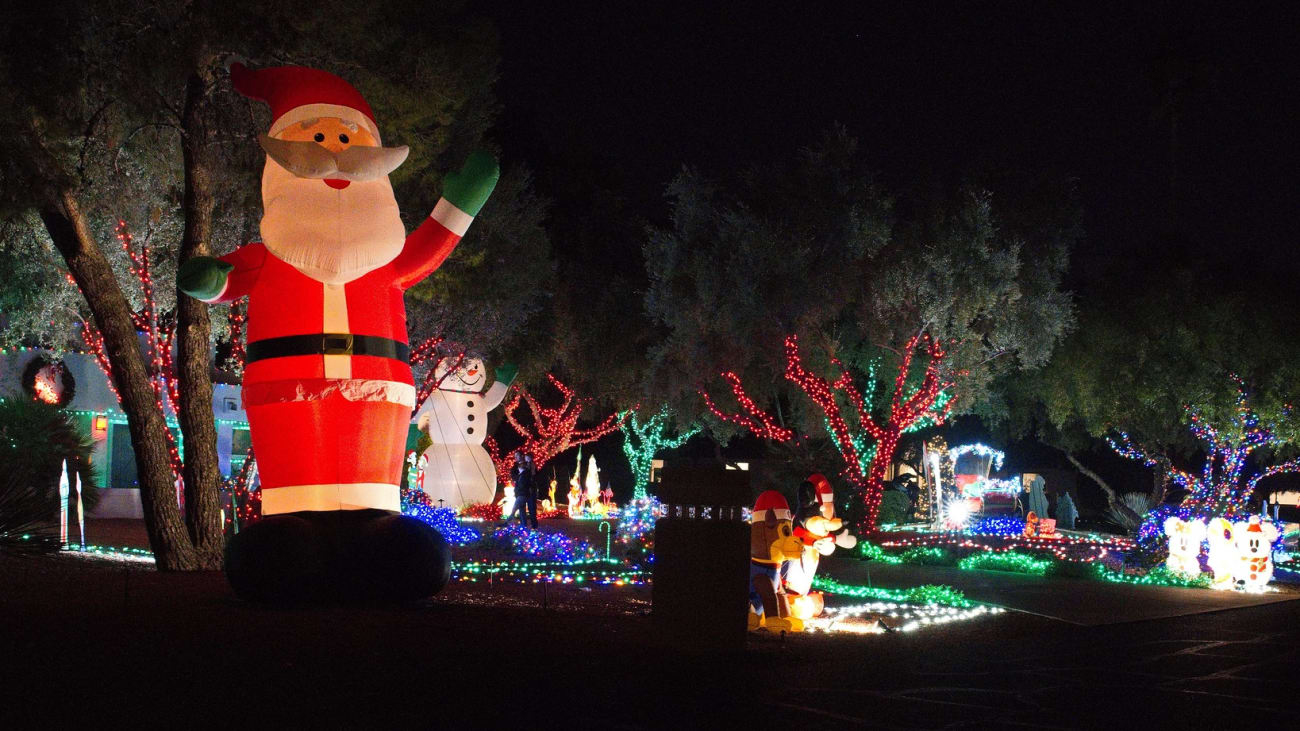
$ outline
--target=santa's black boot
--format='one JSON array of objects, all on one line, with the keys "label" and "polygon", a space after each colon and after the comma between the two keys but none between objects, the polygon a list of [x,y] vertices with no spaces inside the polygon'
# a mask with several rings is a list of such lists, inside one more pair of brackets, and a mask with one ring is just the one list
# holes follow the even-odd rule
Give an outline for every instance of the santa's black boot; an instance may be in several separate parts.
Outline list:
[{"label": "santa's black boot", "polygon": [[333,559],[331,545],[316,523],[294,514],[281,514],[267,517],[249,525],[231,538],[226,550],[225,568],[228,581],[238,596],[245,600],[275,604],[290,604],[317,601],[326,595],[330,581],[330,569]]},{"label": "santa's black boot", "polygon": [[356,522],[347,558],[351,583],[356,588],[356,599],[386,601],[414,601],[434,595],[448,583],[450,576],[451,550],[445,539],[432,527],[412,517],[376,511],[356,511]]}]

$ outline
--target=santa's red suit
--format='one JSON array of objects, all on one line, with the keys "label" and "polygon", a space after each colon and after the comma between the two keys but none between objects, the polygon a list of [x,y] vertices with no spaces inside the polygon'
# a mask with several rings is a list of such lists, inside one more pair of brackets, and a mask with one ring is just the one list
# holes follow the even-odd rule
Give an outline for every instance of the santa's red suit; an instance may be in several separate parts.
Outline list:
[{"label": "santa's red suit", "polygon": [[[221,292],[205,302],[229,302],[248,295],[248,342],[242,393],[262,487],[262,514],[369,509],[399,510],[399,485],[408,430],[415,401],[403,300],[404,291],[434,271],[450,254],[474,218],[443,198],[424,222],[401,243],[402,228],[385,174],[377,194],[373,183],[314,179],[303,181],[269,159],[262,186],[267,215],[262,222],[263,243],[249,244],[220,259],[233,267]],[[237,66],[231,69],[236,90],[272,105],[271,138],[331,117],[380,139],[372,112],[356,90],[333,74],[297,67],[279,67],[252,72]],[[361,265],[341,266],[337,262],[366,247],[353,243],[366,236],[382,240],[379,253]],[[325,265],[315,266],[314,238],[322,241]]]},{"label": "santa's red suit", "polygon": [[[438,210],[408,237],[400,255],[392,262],[344,284],[324,284],[273,255],[262,243],[249,244],[220,259],[234,266],[224,291],[210,302],[228,302],[248,295],[248,363],[244,372],[243,398],[249,419],[262,487],[263,513],[364,508],[398,510],[402,459],[415,398],[412,373],[406,359],[407,334],[403,296],[406,289],[424,278],[444,261],[461,237],[438,218],[465,229],[464,214]],[[292,336],[321,339],[320,354],[258,356],[267,344],[285,343]],[[359,336],[397,344],[393,352],[379,355],[357,354]]]}]

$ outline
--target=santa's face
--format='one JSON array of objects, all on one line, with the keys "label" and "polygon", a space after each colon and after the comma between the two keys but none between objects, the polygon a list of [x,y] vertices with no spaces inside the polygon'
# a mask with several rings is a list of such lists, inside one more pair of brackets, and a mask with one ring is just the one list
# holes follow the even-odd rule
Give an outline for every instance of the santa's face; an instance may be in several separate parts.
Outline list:
[{"label": "santa's face", "polygon": [[262,143],[268,154],[263,177],[264,216],[261,222],[262,239],[272,253],[314,279],[333,285],[350,281],[390,262],[401,250],[406,234],[387,174],[406,156],[404,148],[382,148],[366,128],[338,118],[320,118],[292,124]]},{"label": "santa's face", "polygon": [[457,358],[446,358],[439,362],[435,372],[435,379],[440,382],[439,390],[468,393],[479,393],[483,391],[486,379],[485,368],[482,360],[477,358],[465,358],[454,372],[448,373],[448,369],[456,364]]}]

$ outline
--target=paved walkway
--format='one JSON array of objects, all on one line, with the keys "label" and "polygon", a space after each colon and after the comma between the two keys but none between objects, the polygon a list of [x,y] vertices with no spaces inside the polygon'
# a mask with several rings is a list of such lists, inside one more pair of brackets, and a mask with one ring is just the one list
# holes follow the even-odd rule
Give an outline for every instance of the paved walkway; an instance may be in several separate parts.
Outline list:
[{"label": "paved walkway", "polygon": [[1259,594],[1170,587],[1140,586],[1080,579],[1039,577],[998,571],[965,571],[954,568],[908,565],[890,565],[829,557],[822,560],[820,571],[845,583],[878,585],[897,588],[926,584],[948,585],[958,589],[974,600],[1080,625],[1091,626],[1176,617],[1300,599],[1300,592],[1291,586],[1269,593]]}]

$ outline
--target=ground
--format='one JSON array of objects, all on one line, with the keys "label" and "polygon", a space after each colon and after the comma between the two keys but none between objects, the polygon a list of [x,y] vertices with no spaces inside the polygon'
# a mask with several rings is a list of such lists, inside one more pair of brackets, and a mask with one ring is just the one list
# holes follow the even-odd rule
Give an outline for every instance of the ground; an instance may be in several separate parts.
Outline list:
[{"label": "ground", "polygon": [[[1167,591],[1203,598],[1199,590],[1115,587],[1132,592],[1106,622],[1078,623],[1019,611],[912,633],[868,635],[752,636],[742,653],[716,655],[674,646],[643,612],[646,589],[547,588],[537,585],[502,587],[455,585],[434,600],[404,607],[258,608],[234,599],[220,574],[163,574],[144,568],[62,557],[29,559],[0,558],[1,728],[93,723],[95,727],[171,724],[236,726],[244,723],[343,726],[377,725],[381,719],[409,726],[444,728],[675,728],[803,725],[904,728],[1133,728],[1144,724],[1253,727],[1294,720],[1294,667],[1300,666],[1300,601],[1282,601],[1230,609],[1188,605],[1200,613],[1126,621],[1122,606],[1168,605]],[[889,577],[873,570],[875,583],[930,582],[940,570],[905,566]],[[1022,576],[1004,584],[1009,605],[1027,593]],[[996,592],[1004,574],[981,573],[982,591]],[[1046,594],[1086,603],[1045,582]],[[1075,580],[1070,586],[1083,590],[1099,585]],[[865,580],[837,566],[844,580]]]}]

